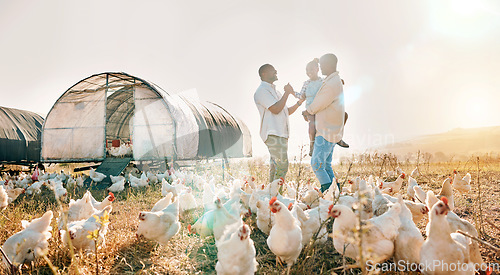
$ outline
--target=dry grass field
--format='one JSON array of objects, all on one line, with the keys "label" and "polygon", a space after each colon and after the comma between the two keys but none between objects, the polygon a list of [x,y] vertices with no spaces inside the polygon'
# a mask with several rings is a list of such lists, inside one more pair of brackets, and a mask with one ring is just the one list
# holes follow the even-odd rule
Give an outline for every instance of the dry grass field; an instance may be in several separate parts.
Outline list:
[{"label": "dry grass field", "polygon": [[[202,207],[181,217],[182,226],[178,234],[171,239],[168,245],[160,245],[155,242],[136,238],[139,211],[151,209],[155,202],[161,198],[161,184],[137,189],[126,188],[123,192],[115,194],[108,232],[106,236],[106,247],[98,249],[96,267],[96,255],[75,251],[73,257],[69,248],[63,246],[60,240],[55,219],[52,222],[52,237],[49,241],[49,252],[45,259],[40,259],[31,265],[23,267],[22,274],[95,274],[97,269],[100,274],[215,274],[214,268],[217,261],[217,251],[213,237],[201,238],[188,232],[187,225],[192,223],[204,213]],[[461,195],[455,192],[456,213],[471,222],[477,229],[482,239],[500,248],[500,159],[486,156],[472,157],[467,162],[440,162],[418,161],[400,160],[390,155],[371,155],[366,154],[347,159],[333,167],[340,182],[359,176],[365,177],[370,175],[381,176],[384,171],[393,170],[398,166],[409,174],[417,164],[421,175],[416,178],[422,189],[438,192],[444,179],[452,175],[454,168],[462,174],[469,172],[472,176],[472,189],[469,194]],[[0,213],[0,243],[4,242],[8,237],[21,230],[21,220],[29,220],[39,217],[47,210],[53,210],[56,218],[61,210],[66,210],[69,198],[78,199],[87,191],[81,188],[68,189],[68,199],[59,206],[51,190],[43,189],[42,193],[34,196],[22,195]],[[330,238],[325,245],[313,244],[305,247],[296,263],[291,270],[291,274],[353,274],[360,273],[359,269],[346,269],[342,267],[354,263],[336,252]],[[276,264],[275,257],[266,245],[266,237],[256,226],[254,217],[245,217],[245,222],[252,227],[251,237],[255,243],[259,266],[257,274],[283,274],[286,269]],[[254,175],[258,183],[266,183],[268,176],[268,166],[261,160],[247,160],[231,164],[230,169],[226,169],[224,176],[226,180],[232,176]],[[309,180],[316,181],[309,164],[291,163],[286,181],[294,181],[304,184]],[[204,173],[215,175],[221,182],[223,173],[219,165],[196,164],[185,168],[200,174]],[[485,263],[500,263],[500,254],[481,244],[481,252]],[[102,200],[108,193],[103,190],[91,190],[96,200]],[[71,170],[72,166],[62,166],[58,165],[49,167],[49,171]],[[197,198],[201,200],[202,190],[193,189]],[[418,225],[423,232],[427,218]],[[406,195],[406,180],[401,191]],[[331,232],[331,221],[327,226]]]}]

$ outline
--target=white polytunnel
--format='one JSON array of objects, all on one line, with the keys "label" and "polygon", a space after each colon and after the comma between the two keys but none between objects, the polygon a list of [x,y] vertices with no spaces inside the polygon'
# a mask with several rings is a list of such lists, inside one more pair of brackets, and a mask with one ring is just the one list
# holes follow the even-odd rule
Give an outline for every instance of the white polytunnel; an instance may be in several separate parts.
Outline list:
[{"label": "white polytunnel", "polygon": [[41,130],[43,122],[43,118],[39,115],[29,111],[10,108],[0,106],[0,163],[4,162],[19,163],[31,163],[40,161],[40,144]]},{"label": "white polytunnel", "polygon": [[219,105],[165,92],[155,84],[122,72],[107,72],[94,75],[80,81],[67,90],[56,102],[48,114],[43,125],[41,158],[45,162],[74,162],[101,161],[110,156],[127,156],[137,160],[191,160],[209,158],[229,158],[250,157],[252,153],[250,132],[244,123],[230,114]]}]

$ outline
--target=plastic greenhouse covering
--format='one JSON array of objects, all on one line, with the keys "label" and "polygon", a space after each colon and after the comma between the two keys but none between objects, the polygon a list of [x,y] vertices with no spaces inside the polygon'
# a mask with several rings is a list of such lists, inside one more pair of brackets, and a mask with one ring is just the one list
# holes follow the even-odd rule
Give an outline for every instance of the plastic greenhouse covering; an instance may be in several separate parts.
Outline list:
[{"label": "plastic greenhouse covering", "polygon": [[40,141],[43,119],[40,115],[32,112],[10,108],[0,107],[0,161],[5,162],[12,162],[16,163],[29,162],[36,162],[40,160]]},{"label": "plastic greenhouse covering", "polygon": [[168,94],[155,85],[125,73],[103,73],[91,76],[79,82],[67,90],[56,102],[47,116],[42,132],[42,149],[41,156],[43,161],[60,162],[85,161],[100,161],[110,156],[110,150],[119,146],[130,148],[130,153],[134,160],[151,160],[164,159],[185,160],[216,157],[251,157],[251,138],[247,127],[221,107],[215,104],[181,96]]}]

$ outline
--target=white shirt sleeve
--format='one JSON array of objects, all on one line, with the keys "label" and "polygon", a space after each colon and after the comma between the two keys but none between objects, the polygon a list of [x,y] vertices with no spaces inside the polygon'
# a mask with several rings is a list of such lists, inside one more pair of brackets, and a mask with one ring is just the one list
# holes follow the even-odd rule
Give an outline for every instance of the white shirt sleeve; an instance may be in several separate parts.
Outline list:
[{"label": "white shirt sleeve", "polygon": [[258,89],[260,90],[257,90],[254,96],[254,100],[256,104],[262,105],[266,110],[277,102],[275,98],[267,91],[263,89]]}]

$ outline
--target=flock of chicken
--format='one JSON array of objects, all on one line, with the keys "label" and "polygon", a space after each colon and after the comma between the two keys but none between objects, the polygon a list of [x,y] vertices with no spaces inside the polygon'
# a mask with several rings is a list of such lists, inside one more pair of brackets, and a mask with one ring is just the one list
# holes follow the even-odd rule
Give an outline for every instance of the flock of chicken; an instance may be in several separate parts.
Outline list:
[{"label": "flock of chicken", "polygon": [[[279,179],[267,184],[257,184],[252,176],[233,180],[225,184],[217,183],[213,176],[201,176],[191,172],[167,171],[163,174],[143,173],[138,177],[131,174],[111,178],[113,183],[109,188],[110,194],[101,202],[96,201],[88,190],[81,199],[70,201],[67,215],[60,214],[57,222],[62,242],[66,244],[70,241],[75,248],[93,252],[97,243],[105,245],[108,218],[115,197],[112,192],[122,192],[127,181],[131,187],[144,187],[156,182],[161,183],[162,198],[148,211],[140,211],[137,235],[165,245],[182,228],[178,218],[190,211],[203,206],[204,212],[193,225],[187,225],[188,230],[203,237],[213,235],[216,241],[218,261],[215,267],[218,274],[251,274],[257,271],[256,251],[251,236],[252,229],[241,220],[244,215],[254,217],[258,229],[268,236],[267,244],[279,262],[286,263],[288,272],[304,248],[312,242],[326,243],[328,236],[332,236],[334,248],[341,254],[358,261],[363,259],[378,263],[393,258],[395,262],[428,266],[428,262],[463,263],[469,267],[462,274],[474,274],[476,268],[483,263],[477,242],[454,231],[461,230],[477,238],[478,233],[472,224],[454,214],[453,189],[463,193],[469,192],[471,178],[469,174],[462,178],[454,170],[454,178],[447,178],[444,182],[440,193],[436,196],[432,190],[424,191],[416,182],[419,172],[416,168],[408,178],[407,196],[410,200],[404,200],[401,191],[407,176],[400,170],[396,181],[390,182],[371,176],[366,179],[357,177],[341,190],[334,184],[323,194],[309,183],[302,186]],[[30,222],[22,221],[23,230],[8,238],[2,247],[11,264],[18,265],[32,261],[46,252],[51,232],[52,211],[48,211],[41,217]],[[22,192],[30,193],[39,192],[40,186],[45,185],[53,190],[58,199],[67,195],[64,185],[76,184],[81,187],[84,178],[75,178],[62,174],[41,174],[38,181],[30,182],[30,175],[0,180],[0,207],[4,208]],[[441,266],[431,265],[431,269],[420,270],[425,274],[450,274]],[[416,225],[428,214],[429,219],[425,240]],[[106,176],[91,169],[89,174],[93,181],[101,182]],[[330,217],[334,218],[332,232],[325,226]],[[193,194],[194,188],[202,193],[197,200]],[[89,238],[89,232],[96,232],[95,238]]]}]

